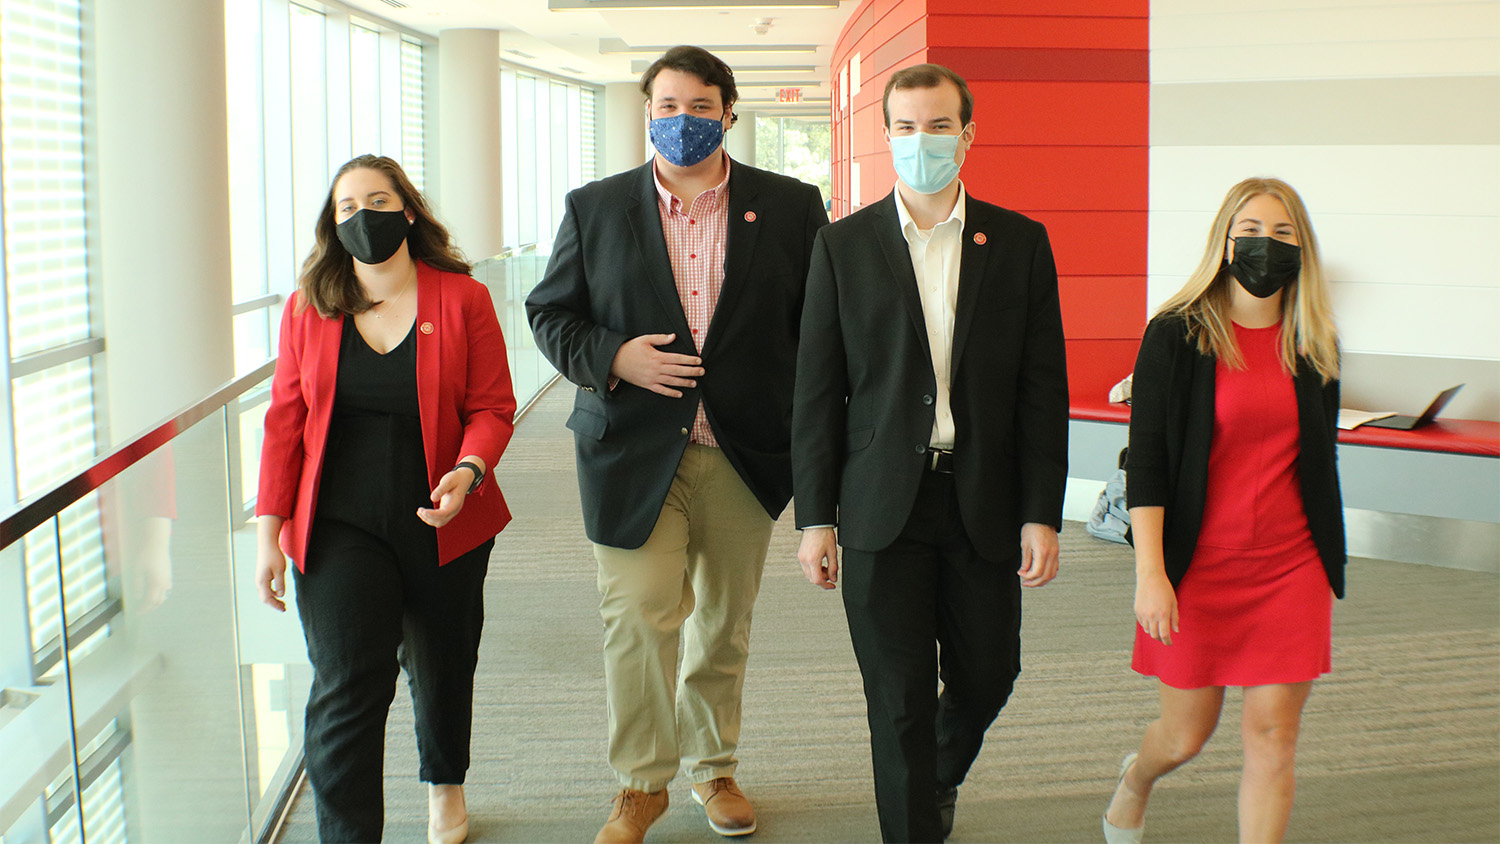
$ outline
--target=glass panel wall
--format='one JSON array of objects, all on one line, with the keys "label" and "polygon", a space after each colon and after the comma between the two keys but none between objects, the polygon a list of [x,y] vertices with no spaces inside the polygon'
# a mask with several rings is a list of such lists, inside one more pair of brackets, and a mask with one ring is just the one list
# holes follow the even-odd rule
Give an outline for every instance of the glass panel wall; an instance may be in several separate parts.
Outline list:
[{"label": "glass panel wall", "polygon": [[502,242],[508,248],[550,243],[563,219],[565,193],[596,178],[595,103],[599,92],[596,87],[501,63],[501,148]]},{"label": "glass panel wall", "polygon": [[807,183],[818,186],[826,204],[832,197],[832,129],[827,118],[768,117],[757,114],[755,129],[756,135],[756,167],[791,176]]},{"label": "glass panel wall", "polygon": [[400,162],[420,189],[425,181],[425,96],[423,65],[427,44],[418,36],[374,20],[354,17],[343,6],[270,0],[238,0],[225,4],[232,248],[237,372],[248,372],[275,354],[280,310],[314,241],[313,227],[334,170],[355,155],[370,153],[390,156]]}]

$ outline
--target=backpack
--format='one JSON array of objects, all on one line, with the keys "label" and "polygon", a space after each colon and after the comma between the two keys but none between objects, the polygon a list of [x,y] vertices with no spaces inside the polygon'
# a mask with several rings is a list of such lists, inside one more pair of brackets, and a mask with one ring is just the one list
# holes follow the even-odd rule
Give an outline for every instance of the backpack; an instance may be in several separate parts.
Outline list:
[{"label": "backpack", "polygon": [[1124,468],[1128,447],[1120,452],[1117,470],[1108,480],[1096,503],[1085,527],[1088,533],[1100,539],[1123,544],[1129,544],[1130,517],[1126,505],[1126,473]]}]

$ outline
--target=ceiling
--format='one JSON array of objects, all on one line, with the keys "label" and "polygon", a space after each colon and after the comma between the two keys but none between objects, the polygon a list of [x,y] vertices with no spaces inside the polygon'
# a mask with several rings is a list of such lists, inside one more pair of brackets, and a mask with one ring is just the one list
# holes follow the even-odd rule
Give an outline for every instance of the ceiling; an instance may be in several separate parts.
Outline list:
[{"label": "ceiling", "polygon": [[[655,58],[663,47],[694,43],[718,54],[735,70],[742,103],[751,110],[788,115],[827,115],[832,44],[860,0],[785,0],[755,5],[747,0],[394,0],[405,7],[397,8],[388,0],[342,0],[347,6],[435,37],[446,28],[482,28],[499,30],[502,61],[596,84],[638,81],[641,64]],[[777,94],[780,88],[801,88],[802,104],[779,104]],[[584,7],[593,5],[627,6],[632,8],[561,10],[557,7]],[[821,2],[824,8],[789,8]]]}]

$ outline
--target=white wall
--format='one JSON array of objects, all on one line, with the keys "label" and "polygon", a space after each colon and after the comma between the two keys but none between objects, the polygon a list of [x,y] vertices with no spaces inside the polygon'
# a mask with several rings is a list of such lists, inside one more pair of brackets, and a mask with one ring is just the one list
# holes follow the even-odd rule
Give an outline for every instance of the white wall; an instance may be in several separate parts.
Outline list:
[{"label": "white wall", "polygon": [[[1229,0],[1158,0],[1152,3],[1151,58],[1152,89],[1148,308],[1153,308],[1178,288],[1201,256],[1213,213],[1230,185],[1250,175],[1278,176],[1298,188],[1309,208],[1322,248],[1349,368],[1344,391],[1353,399],[1402,403],[1393,409],[1414,412],[1456,372],[1471,380],[1447,416],[1500,419],[1500,120],[1500,2],[1397,2],[1374,0],[1270,0],[1250,8]],[[1427,365],[1403,368],[1402,383],[1383,383],[1381,366],[1359,367],[1359,359],[1379,355],[1426,358]]]}]

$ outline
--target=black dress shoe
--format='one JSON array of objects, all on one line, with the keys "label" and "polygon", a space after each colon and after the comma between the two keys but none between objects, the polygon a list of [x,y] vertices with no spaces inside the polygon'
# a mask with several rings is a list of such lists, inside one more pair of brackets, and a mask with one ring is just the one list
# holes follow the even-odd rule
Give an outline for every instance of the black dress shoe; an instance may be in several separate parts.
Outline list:
[{"label": "black dress shoe", "polygon": [[937,795],[937,803],[942,831],[944,840],[950,836],[953,828],[958,791],[956,787],[939,788]]}]

